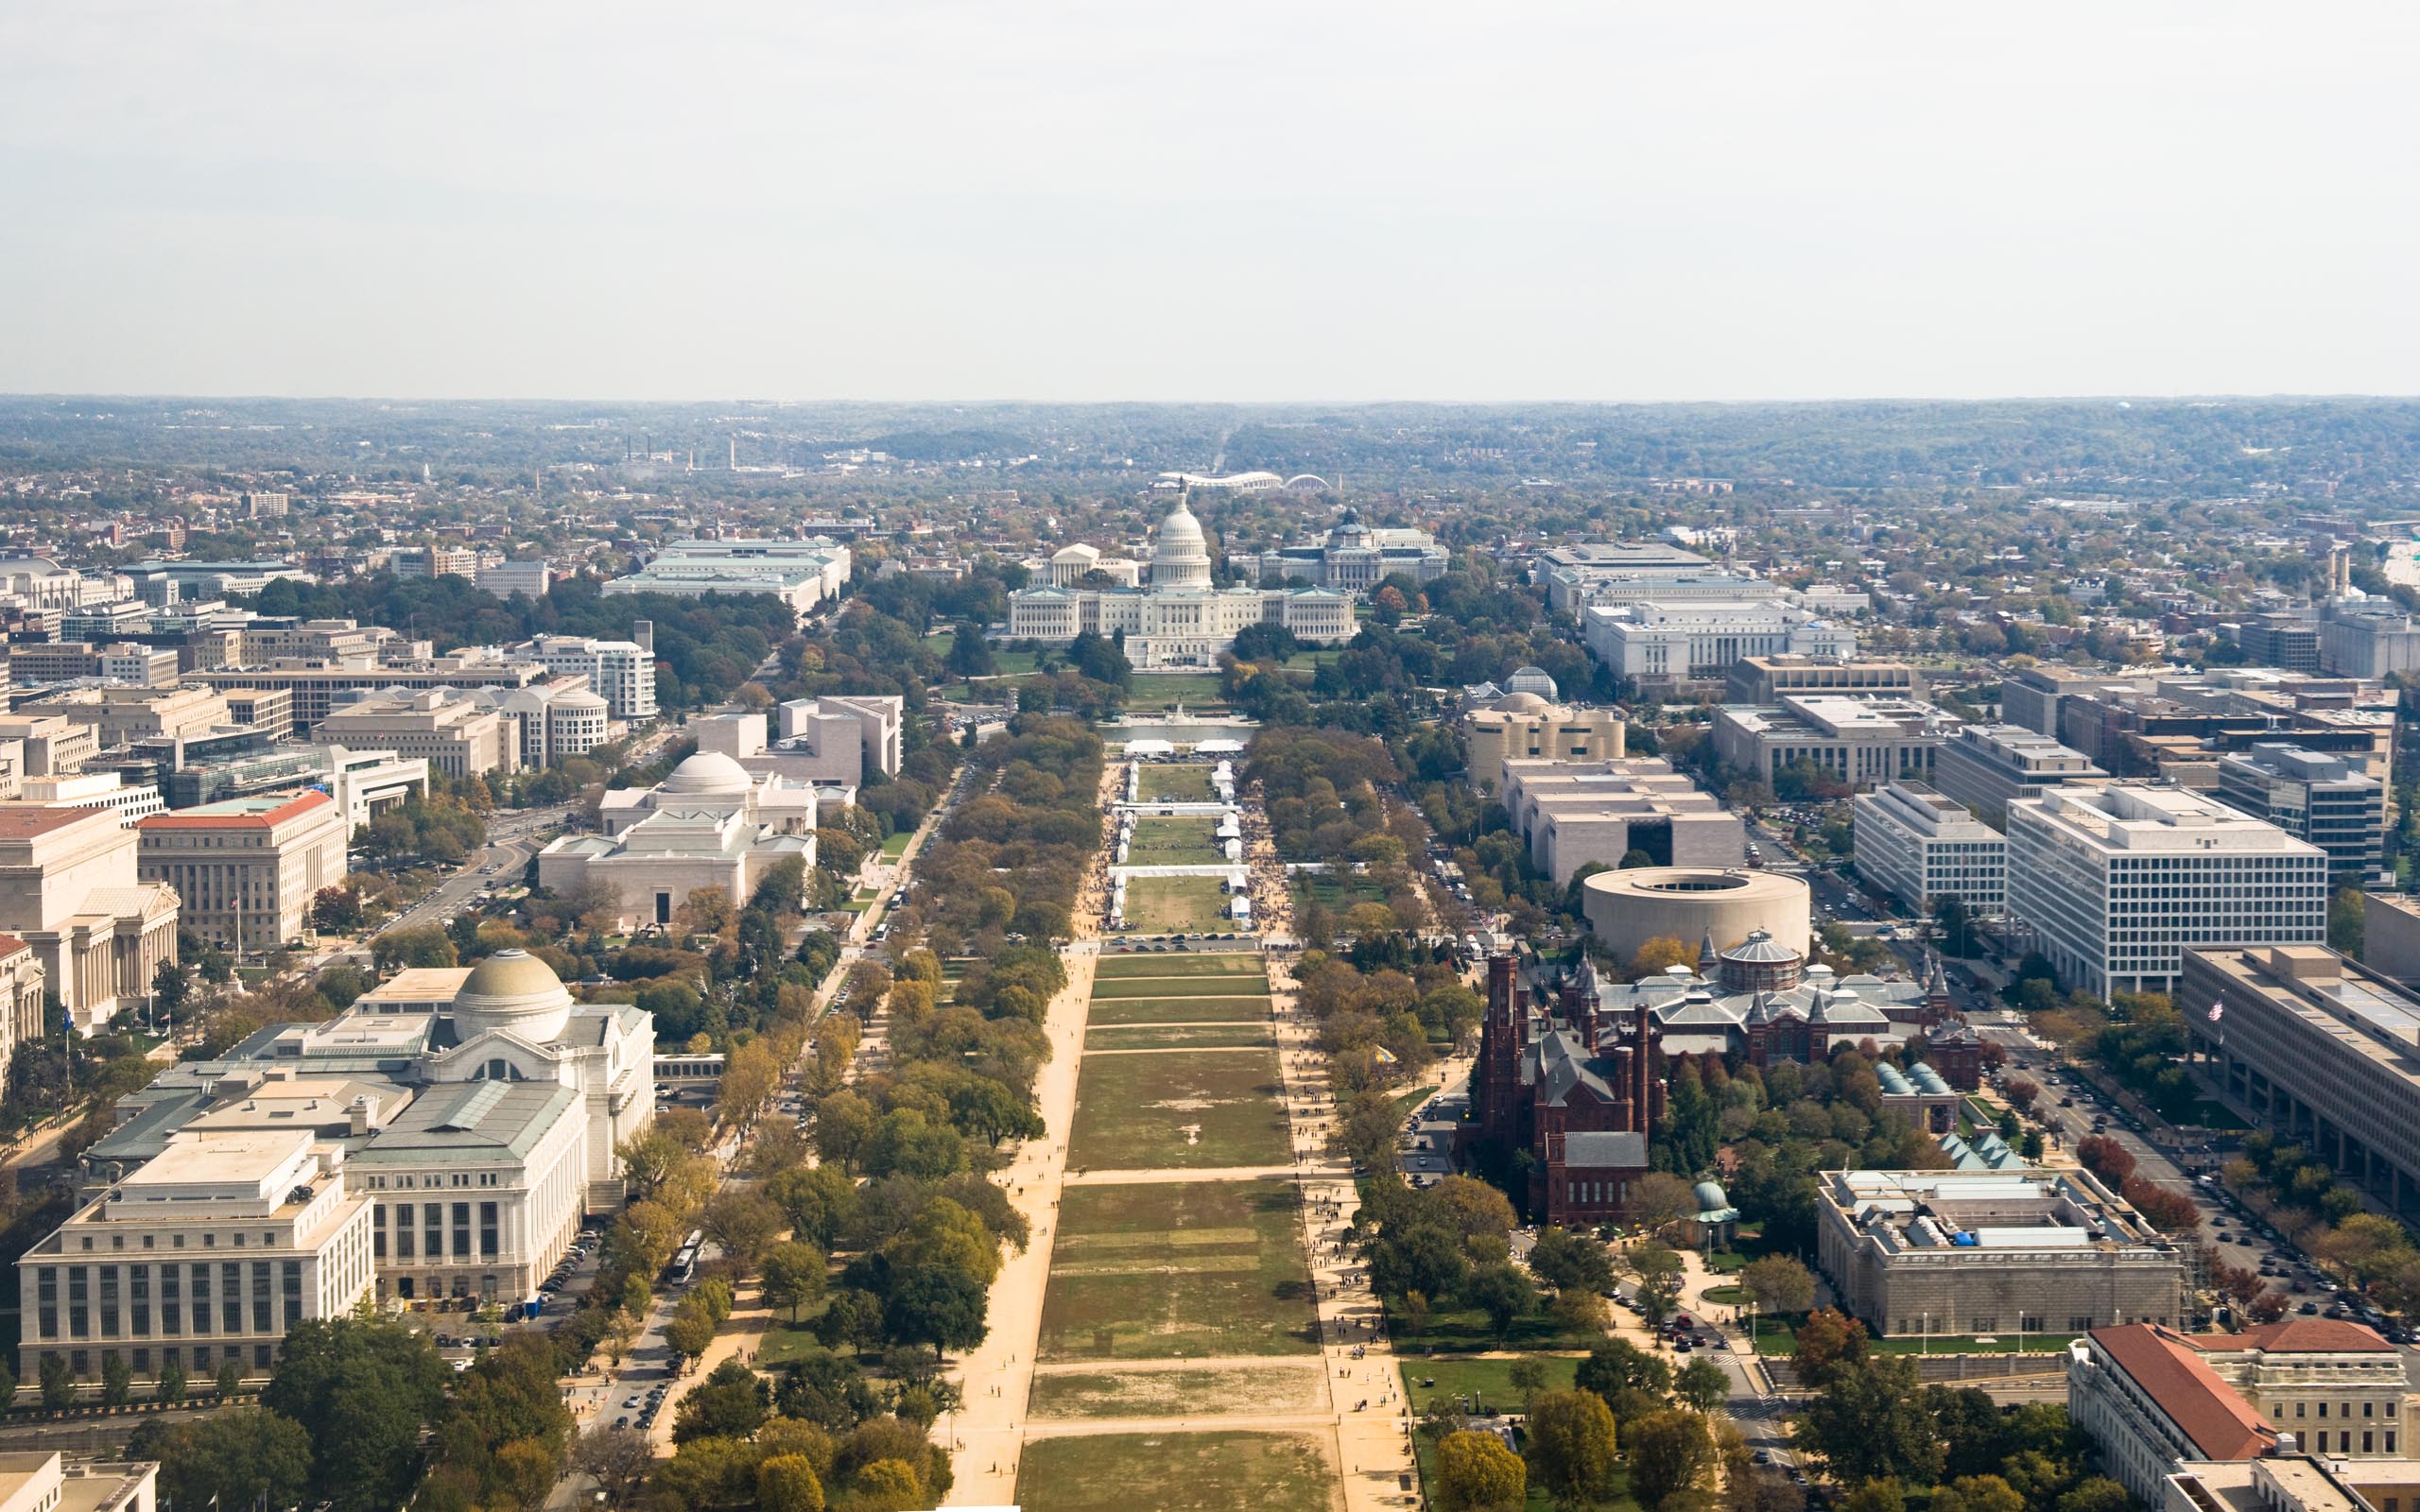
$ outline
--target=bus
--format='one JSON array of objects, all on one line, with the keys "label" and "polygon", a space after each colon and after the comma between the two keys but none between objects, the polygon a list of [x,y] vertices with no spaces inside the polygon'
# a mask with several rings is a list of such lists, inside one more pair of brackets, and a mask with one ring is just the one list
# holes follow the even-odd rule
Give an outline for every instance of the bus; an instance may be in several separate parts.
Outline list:
[{"label": "bus", "polygon": [[666,1270],[666,1278],[674,1284],[685,1286],[694,1281],[703,1236],[701,1230],[692,1230],[676,1252]]}]

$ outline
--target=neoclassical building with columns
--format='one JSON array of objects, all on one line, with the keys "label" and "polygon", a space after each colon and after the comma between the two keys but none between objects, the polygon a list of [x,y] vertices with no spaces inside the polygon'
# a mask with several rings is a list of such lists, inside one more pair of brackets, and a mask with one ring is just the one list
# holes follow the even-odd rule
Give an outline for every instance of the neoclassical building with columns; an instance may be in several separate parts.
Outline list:
[{"label": "neoclassical building with columns", "polygon": [[216,1059],[179,1063],[118,1105],[118,1125],[82,1155],[87,1197],[134,1178],[180,1140],[272,1129],[305,1132],[341,1172],[348,1191],[368,1198],[377,1295],[408,1301],[474,1297],[526,1301],[572,1244],[585,1216],[617,1211],[627,1193],[615,1144],[644,1132],[652,1118],[652,1016],[628,1004],[578,1004],[545,961],[508,949],[467,968],[406,969],[325,1022],[268,1025]]},{"label": "neoclassical building with columns", "polygon": [[1305,643],[1323,645],[1349,641],[1356,631],[1351,594],[1323,587],[1292,591],[1214,587],[1205,534],[1198,521],[1182,502],[1158,526],[1145,587],[1089,589],[1055,586],[1025,589],[1011,593],[1006,640],[1062,645],[1088,631],[1114,638],[1123,634],[1123,652],[1137,670],[1215,666],[1241,631],[1263,623],[1283,627]]}]

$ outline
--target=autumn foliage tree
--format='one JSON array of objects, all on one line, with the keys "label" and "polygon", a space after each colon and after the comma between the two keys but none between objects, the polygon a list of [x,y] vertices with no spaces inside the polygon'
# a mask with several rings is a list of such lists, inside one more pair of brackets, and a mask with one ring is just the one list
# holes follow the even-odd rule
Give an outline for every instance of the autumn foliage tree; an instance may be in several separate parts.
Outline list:
[{"label": "autumn foliage tree", "polygon": [[2116,1140],[2104,1135],[2092,1135],[2081,1141],[2076,1148],[2077,1158],[2083,1166],[2106,1183],[2122,1187],[2134,1174],[2137,1163],[2134,1156]]},{"label": "autumn foliage tree", "polygon": [[2175,1233],[2187,1231],[2198,1226],[2200,1219],[2199,1210],[2188,1197],[2169,1191],[2142,1177],[2133,1177],[2122,1182],[2121,1193],[2124,1198],[2148,1223],[2164,1233]]}]

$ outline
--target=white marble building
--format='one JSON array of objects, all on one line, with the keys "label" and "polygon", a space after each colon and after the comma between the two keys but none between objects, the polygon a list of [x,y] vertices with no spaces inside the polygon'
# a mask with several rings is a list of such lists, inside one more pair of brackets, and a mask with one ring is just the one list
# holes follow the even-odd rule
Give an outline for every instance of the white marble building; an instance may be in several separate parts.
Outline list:
[{"label": "white marble building", "polygon": [[600,813],[605,833],[566,835],[549,844],[538,856],[539,885],[560,893],[599,881],[614,889],[625,924],[668,924],[692,890],[719,886],[735,904],[744,904],[768,870],[793,856],[810,869],[816,864],[817,789],[776,775],[753,776],[728,755],[702,750],[685,760],[656,788],[608,793]]},{"label": "white marble building", "polygon": [[1007,640],[1063,645],[1088,630],[1113,639],[1122,632],[1124,653],[1137,670],[1214,666],[1242,630],[1260,624],[1278,625],[1310,644],[1335,644],[1351,639],[1356,629],[1350,594],[1329,589],[1288,591],[1214,587],[1206,540],[1196,518],[1181,502],[1157,528],[1147,587],[1130,589],[1034,588],[1011,593]]}]

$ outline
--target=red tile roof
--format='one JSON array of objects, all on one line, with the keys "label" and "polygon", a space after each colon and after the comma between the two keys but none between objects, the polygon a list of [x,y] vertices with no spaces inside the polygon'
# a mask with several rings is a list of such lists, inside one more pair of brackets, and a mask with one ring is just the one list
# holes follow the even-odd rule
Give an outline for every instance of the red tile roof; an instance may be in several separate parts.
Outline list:
[{"label": "red tile roof", "polygon": [[96,815],[109,812],[102,809],[60,808],[35,803],[0,803],[0,839],[25,839],[87,821]]},{"label": "red tile roof", "polygon": [[2216,1461],[2238,1461],[2259,1456],[2275,1447],[2277,1433],[2178,1335],[2165,1328],[2137,1324],[2092,1330],[2089,1336],[2184,1433],[2204,1458]]},{"label": "red tile roof", "polygon": [[12,936],[0,933],[0,960],[4,960],[30,948],[24,941]]},{"label": "red tile roof", "polygon": [[2208,1334],[2189,1336],[2184,1341],[2206,1352],[2254,1349],[2273,1353],[2394,1352],[2394,1347],[2368,1327],[2349,1321],[2321,1318],[2298,1318],[2253,1327],[2235,1334]]},{"label": "red tile roof", "polygon": [[258,812],[216,815],[198,812],[154,814],[140,820],[136,828],[143,831],[244,829],[266,829],[321,805],[330,804],[333,800],[325,792],[312,791],[298,796],[275,807]]}]

